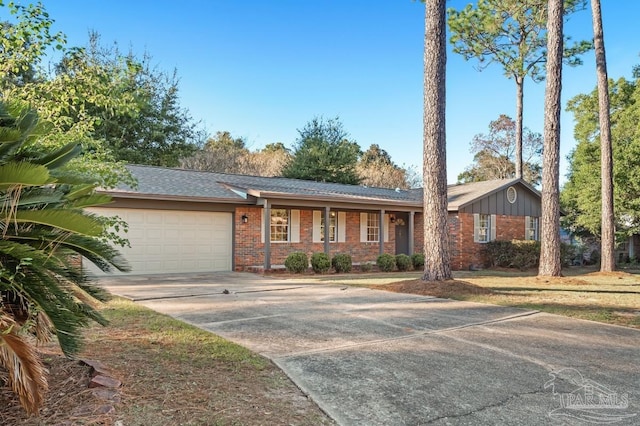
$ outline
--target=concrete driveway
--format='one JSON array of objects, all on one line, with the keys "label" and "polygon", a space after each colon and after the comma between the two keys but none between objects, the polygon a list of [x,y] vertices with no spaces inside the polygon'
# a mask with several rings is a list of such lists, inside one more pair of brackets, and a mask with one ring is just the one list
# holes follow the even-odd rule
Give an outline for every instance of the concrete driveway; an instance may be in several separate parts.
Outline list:
[{"label": "concrete driveway", "polygon": [[640,331],[525,310],[334,285],[304,284],[243,273],[222,273],[184,276],[155,276],[103,279],[102,284],[113,293],[131,298],[148,307],[210,331],[249,348],[271,359],[326,412],[341,425],[480,425],[599,424],[640,425]]}]

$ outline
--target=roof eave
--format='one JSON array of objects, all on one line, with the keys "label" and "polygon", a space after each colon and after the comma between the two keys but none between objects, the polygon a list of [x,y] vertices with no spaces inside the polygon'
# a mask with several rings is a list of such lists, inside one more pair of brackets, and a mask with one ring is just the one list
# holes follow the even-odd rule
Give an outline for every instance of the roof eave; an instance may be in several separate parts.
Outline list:
[{"label": "roof eave", "polygon": [[303,195],[273,192],[262,192],[249,190],[247,193],[257,198],[268,199],[296,200],[311,201],[316,201],[339,202],[357,205],[369,205],[373,203],[380,205],[400,206],[409,207],[422,207],[422,201],[418,202],[398,200],[394,200],[377,198],[361,198],[353,196],[317,196]]},{"label": "roof eave", "polygon": [[99,191],[99,192],[110,196],[114,198],[139,199],[146,200],[171,201],[188,202],[215,203],[251,204],[255,204],[255,201],[249,199],[235,198],[203,197],[199,197],[180,195],[154,194],[147,194],[133,193],[114,191]]}]

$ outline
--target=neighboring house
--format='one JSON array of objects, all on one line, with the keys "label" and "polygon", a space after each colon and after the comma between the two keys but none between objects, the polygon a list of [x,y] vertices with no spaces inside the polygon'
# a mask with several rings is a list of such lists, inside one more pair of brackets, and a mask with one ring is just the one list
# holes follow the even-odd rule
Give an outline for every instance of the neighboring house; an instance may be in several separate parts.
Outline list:
[{"label": "neighboring house", "polygon": [[[276,177],[257,177],[145,166],[127,166],[138,182],[137,188],[123,187],[105,192],[113,196],[113,204],[92,211],[104,215],[117,215],[129,223],[128,238],[132,246],[121,250],[130,263],[134,274],[272,269],[276,265],[282,265],[288,254],[297,250],[310,254],[318,252],[351,254],[354,263],[374,262],[381,253],[410,254],[423,251],[422,190],[387,189],[299,180]],[[511,179],[448,186],[451,267],[458,270],[483,265],[482,244],[492,240],[538,239],[540,209],[540,193],[521,180]]]}]

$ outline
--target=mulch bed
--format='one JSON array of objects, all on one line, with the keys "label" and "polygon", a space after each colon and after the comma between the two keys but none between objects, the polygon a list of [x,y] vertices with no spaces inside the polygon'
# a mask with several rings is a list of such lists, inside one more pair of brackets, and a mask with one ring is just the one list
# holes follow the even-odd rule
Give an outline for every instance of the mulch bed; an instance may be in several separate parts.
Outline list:
[{"label": "mulch bed", "polygon": [[40,353],[45,365],[49,372],[48,377],[49,388],[39,417],[28,416],[20,405],[18,397],[5,385],[7,372],[0,370],[0,424],[5,425],[90,425],[113,425],[113,413],[107,413],[101,412],[105,405],[104,400],[98,399],[88,385],[91,379],[92,368],[76,360],[70,360],[51,347],[40,348]]},{"label": "mulch bed", "polygon": [[453,295],[482,295],[493,294],[492,290],[467,282],[458,280],[436,281],[437,282],[424,281],[420,279],[408,280],[391,283],[383,285],[377,285],[371,286],[371,288],[384,290],[401,293],[407,293],[447,298]]}]

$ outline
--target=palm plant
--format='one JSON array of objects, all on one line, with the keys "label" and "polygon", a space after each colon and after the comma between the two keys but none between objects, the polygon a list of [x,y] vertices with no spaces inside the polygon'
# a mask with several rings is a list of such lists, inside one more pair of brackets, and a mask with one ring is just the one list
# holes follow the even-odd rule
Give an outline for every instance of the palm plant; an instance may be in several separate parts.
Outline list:
[{"label": "palm plant", "polygon": [[0,364],[8,373],[6,380],[29,413],[37,413],[47,386],[45,370],[35,351],[35,343],[49,340],[55,336],[64,354],[70,357],[77,353],[81,339],[80,330],[93,320],[101,324],[107,323],[95,307],[97,301],[106,299],[107,294],[88,280],[81,267],[80,256],[84,257],[106,272],[114,267],[123,271],[127,270],[126,264],[119,255],[102,237],[105,231],[101,220],[82,209],[109,202],[109,197],[94,193],[95,185],[91,179],[74,173],[63,166],[81,153],[80,145],[73,143],[51,152],[44,152],[37,139],[45,127],[38,124],[37,114],[21,105],[0,101]]}]

